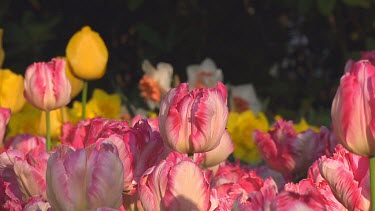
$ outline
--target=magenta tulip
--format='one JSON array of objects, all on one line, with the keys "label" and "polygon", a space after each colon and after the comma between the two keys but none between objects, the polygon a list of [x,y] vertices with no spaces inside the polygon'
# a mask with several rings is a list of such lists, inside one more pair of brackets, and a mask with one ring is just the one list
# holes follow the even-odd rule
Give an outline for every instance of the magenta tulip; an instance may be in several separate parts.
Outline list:
[{"label": "magenta tulip", "polygon": [[172,149],[184,153],[197,153],[206,152],[212,150],[218,146],[225,129],[228,117],[227,96],[227,91],[224,85],[220,81],[215,88],[207,88],[195,89],[189,93],[189,85],[186,83],[182,83],[176,88],[169,91],[161,103],[159,117],[159,125],[160,133],[165,143]]},{"label": "magenta tulip", "polygon": [[122,204],[123,178],[123,166],[116,149],[114,145],[107,143],[102,143],[99,149],[94,146],[74,151],[74,150],[65,145],[58,147],[56,152],[52,154],[48,162],[46,177],[47,179],[47,194],[49,202],[53,210],[63,211],[78,210],[93,209],[105,207],[118,209]]},{"label": "magenta tulip", "polygon": [[345,73],[340,82],[340,85],[333,100],[331,112],[333,128],[340,142],[345,148],[354,153],[361,155],[368,155],[375,156],[375,68],[368,60],[363,60],[353,64],[351,71]]},{"label": "magenta tulip", "polygon": [[65,61],[62,59],[52,59],[49,63],[42,62],[34,63],[27,68],[25,75],[24,85],[25,89],[24,91],[24,95],[27,101],[34,106],[42,110],[48,111],[56,109],[67,105],[70,101],[71,86],[69,81],[65,73]]}]

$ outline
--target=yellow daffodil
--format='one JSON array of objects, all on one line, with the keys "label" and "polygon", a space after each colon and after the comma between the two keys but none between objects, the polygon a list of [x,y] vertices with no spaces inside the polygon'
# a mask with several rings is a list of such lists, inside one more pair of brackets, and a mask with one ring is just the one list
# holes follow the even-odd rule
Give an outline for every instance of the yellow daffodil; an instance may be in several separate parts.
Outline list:
[{"label": "yellow daffodil", "polygon": [[[46,119],[45,121],[46,116],[45,112],[38,109],[27,103],[26,103],[23,109],[17,113],[13,114],[9,122],[8,127],[7,137],[14,136],[21,134],[25,134],[25,133],[34,135],[45,136],[46,134]],[[61,127],[64,122],[68,121],[67,111],[67,107],[62,107],[62,108],[50,111],[51,129],[51,137],[56,140],[61,134]]]},{"label": "yellow daffodil", "polygon": [[[96,116],[100,116],[104,118],[114,119],[118,119],[120,117],[121,109],[121,98],[119,94],[107,94],[104,90],[98,89],[94,89],[92,97],[87,104],[86,111],[86,118],[93,118]],[[70,120],[74,123],[80,120],[82,113],[82,103],[75,101],[73,104],[73,108],[69,110]]]},{"label": "yellow daffodil", "polygon": [[104,42],[98,33],[92,30],[89,26],[85,26],[79,31],[74,34],[71,38],[67,46],[66,51],[66,56],[72,68],[73,73],[78,77],[85,80],[93,80],[101,78],[105,73],[105,71],[108,59],[108,51],[106,46]]},{"label": "yellow daffodil", "polygon": [[5,53],[3,47],[3,43],[2,45],[3,41],[2,43],[3,37],[3,29],[0,28],[0,68],[1,68],[5,59]]},{"label": "yellow daffodil", "polygon": [[3,107],[10,108],[13,114],[21,110],[25,103],[25,99],[23,95],[24,89],[24,80],[22,75],[14,74],[11,70],[7,69],[0,69],[0,107]]},{"label": "yellow daffodil", "polygon": [[264,113],[260,112],[256,115],[250,110],[240,113],[234,112],[230,112],[228,119],[227,128],[233,141],[235,146],[233,154],[235,158],[237,158],[246,162],[258,162],[261,156],[256,146],[253,141],[253,131],[256,129],[265,132],[269,129],[269,124],[267,119]]}]

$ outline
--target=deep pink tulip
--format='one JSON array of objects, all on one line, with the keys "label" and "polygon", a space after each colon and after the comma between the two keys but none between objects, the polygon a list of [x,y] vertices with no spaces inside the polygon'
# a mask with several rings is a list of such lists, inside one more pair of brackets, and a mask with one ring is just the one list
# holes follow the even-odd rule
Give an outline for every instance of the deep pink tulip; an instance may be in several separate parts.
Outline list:
[{"label": "deep pink tulip", "polygon": [[310,179],[303,179],[298,184],[294,184],[290,183],[285,186],[283,191],[278,194],[272,201],[270,206],[270,210],[290,211],[309,210],[326,210],[325,200],[323,196],[319,192],[315,186],[314,182]]},{"label": "deep pink tulip", "polygon": [[210,187],[208,181],[206,180],[204,172],[193,162],[187,158],[179,161],[161,161],[158,165],[147,170],[144,174],[140,181],[139,190],[140,199],[145,210],[182,210],[180,211],[189,210],[209,210],[211,205],[210,198]]},{"label": "deep pink tulip", "polygon": [[333,100],[331,112],[333,128],[341,144],[351,152],[361,155],[368,155],[375,156],[375,76],[375,68],[368,60],[363,60],[353,64],[350,72],[345,73],[340,82],[340,85]]},{"label": "deep pink tulip", "polygon": [[212,150],[219,145],[220,141],[225,129],[228,117],[227,96],[227,91],[224,85],[220,81],[215,88],[207,88],[195,89],[189,93],[189,86],[187,83],[183,83],[168,92],[161,103],[159,117],[159,125],[160,133],[165,143],[172,149],[184,153],[197,153],[206,152]]},{"label": "deep pink tulip", "polygon": [[68,78],[65,73],[65,63],[64,59],[52,59],[49,63],[42,62],[34,63],[28,67],[25,74],[24,85],[24,95],[27,101],[34,106],[42,110],[48,111],[56,109],[67,105],[70,101],[71,86]]},{"label": "deep pink tulip", "polygon": [[332,139],[329,138],[329,132],[326,128],[322,128],[322,131],[318,133],[310,129],[300,133],[296,133],[293,127],[293,123],[290,121],[279,120],[274,124],[274,129],[266,133],[256,130],[254,133],[254,142],[257,146],[264,160],[270,168],[279,172],[289,179],[291,179],[291,176],[305,173],[310,165],[321,156],[326,154],[330,154],[330,150],[333,143]]},{"label": "deep pink tulip", "polygon": [[330,186],[334,195],[341,204],[348,210],[369,210],[370,206],[370,191],[369,168],[369,161],[367,156],[360,156],[349,152],[342,147],[336,147],[337,152],[330,158],[326,158],[320,159],[319,168],[322,176]]},{"label": "deep pink tulip", "polygon": [[122,205],[123,177],[123,166],[119,157],[115,146],[108,143],[102,143],[99,150],[96,146],[73,151],[74,150],[65,145],[59,146],[55,153],[53,153],[48,161],[47,171],[46,175],[47,181],[47,196],[53,210],[63,210],[61,211],[75,210],[96,209],[101,207],[118,208]]},{"label": "deep pink tulip", "polygon": [[11,110],[7,108],[4,108],[0,107],[0,143],[2,143],[5,133],[7,124],[8,124],[11,114]]},{"label": "deep pink tulip", "polygon": [[234,146],[229,134],[226,129],[221,138],[220,143],[215,149],[204,153],[196,153],[194,154],[194,158],[196,161],[196,163],[199,163],[205,167],[212,167],[217,165],[227,160],[227,159],[234,149]]}]

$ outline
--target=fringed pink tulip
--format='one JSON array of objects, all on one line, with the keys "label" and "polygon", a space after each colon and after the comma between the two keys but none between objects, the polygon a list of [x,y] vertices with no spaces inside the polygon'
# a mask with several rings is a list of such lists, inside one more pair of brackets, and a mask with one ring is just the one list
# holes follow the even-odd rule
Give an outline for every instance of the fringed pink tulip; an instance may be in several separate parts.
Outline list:
[{"label": "fringed pink tulip", "polygon": [[25,155],[30,152],[30,151],[35,150],[39,152],[45,151],[45,142],[46,142],[44,137],[36,136],[28,134],[20,134],[16,136],[8,138],[4,144],[4,149],[5,151],[9,149],[16,149],[20,151]]},{"label": "fringed pink tulip", "polygon": [[69,81],[65,73],[65,61],[62,59],[52,59],[49,63],[42,62],[34,63],[27,68],[25,75],[24,85],[25,89],[24,91],[24,95],[27,101],[34,106],[42,110],[49,111],[62,107],[66,105],[70,102],[70,98],[71,86]]},{"label": "fringed pink tulip", "polygon": [[158,165],[147,170],[140,181],[139,193],[142,204],[145,210],[179,210],[183,211],[198,210],[209,210],[210,206],[210,187],[204,173],[197,165],[187,158],[179,161],[161,161]]},{"label": "fringed pink tulip", "polygon": [[0,143],[2,143],[5,133],[7,124],[8,124],[11,114],[11,110],[7,108],[4,108],[0,107]]},{"label": "fringed pink tulip", "polygon": [[342,148],[338,147],[336,152],[332,158],[328,158],[322,159],[319,165],[320,172],[322,176],[327,182],[331,188],[333,193],[339,202],[340,201],[345,208],[349,210],[370,210],[370,191],[369,168],[369,159],[363,156],[359,156],[349,152]]},{"label": "fringed pink tulip", "polygon": [[189,85],[186,83],[182,83],[176,88],[169,91],[161,103],[159,117],[159,123],[160,133],[165,143],[172,149],[184,153],[197,153],[206,152],[212,150],[218,146],[225,129],[228,117],[227,96],[227,91],[224,85],[220,81],[215,88],[207,88],[195,89],[189,93]]},{"label": "fringed pink tulip", "polygon": [[123,166],[117,152],[116,147],[108,143],[102,143],[99,149],[92,147],[74,151],[74,150],[65,145],[58,147],[56,152],[52,154],[48,162],[46,177],[47,179],[47,196],[53,210],[63,211],[93,209],[102,207],[106,207],[118,209],[122,205],[123,177]]},{"label": "fringed pink tulip", "polygon": [[282,211],[287,210],[293,211],[306,210],[326,210],[326,207],[324,198],[319,192],[316,188],[312,180],[308,179],[304,179],[297,184],[288,184],[284,187],[284,191],[278,194],[272,201],[270,206],[270,210],[278,210]]},{"label": "fringed pink tulip", "polygon": [[0,175],[4,181],[10,183],[12,187],[12,191],[16,197],[22,199],[23,202],[27,202],[31,198],[35,196],[41,196],[46,200],[46,186],[45,175],[47,163],[49,156],[45,151],[38,152],[33,150],[25,155],[21,152],[17,150],[8,150],[0,155]]},{"label": "fringed pink tulip", "polygon": [[327,138],[327,132],[330,131],[323,130],[319,134],[310,129],[301,133],[296,133],[293,127],[293,123],[290,121],[279,120],[274,124],[274,129],[268,132],[267,134],[257,130],[254,133],[254,142],[257,146],[264,160],[270,168],[279,172],[289,179],[290,179],[294,176],[298,176],[298,174],[305,173],[310,165],[321,156],[329,153],[332,143],[331,139]]},{"label": "fringed pink tulip", "polygon": [[368,60],[363,60],[353,64],[350,72],[348,72],[341,78],[340,85],[333,100],[331,112],[333,128],[341,144],[351,152],[361,155],[368,155],[375,156],[375,74],[375,68]]}]

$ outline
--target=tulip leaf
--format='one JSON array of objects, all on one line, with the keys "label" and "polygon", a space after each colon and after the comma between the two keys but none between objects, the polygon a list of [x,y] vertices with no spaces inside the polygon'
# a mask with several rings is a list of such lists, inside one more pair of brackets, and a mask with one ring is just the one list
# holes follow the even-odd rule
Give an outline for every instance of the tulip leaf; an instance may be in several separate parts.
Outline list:
[{"label": "tulip leaf", "polygon": [[323,15],[327,16],[331,14],[335,6],[336,0],[317,0],[317,5],[320,13]]}]

